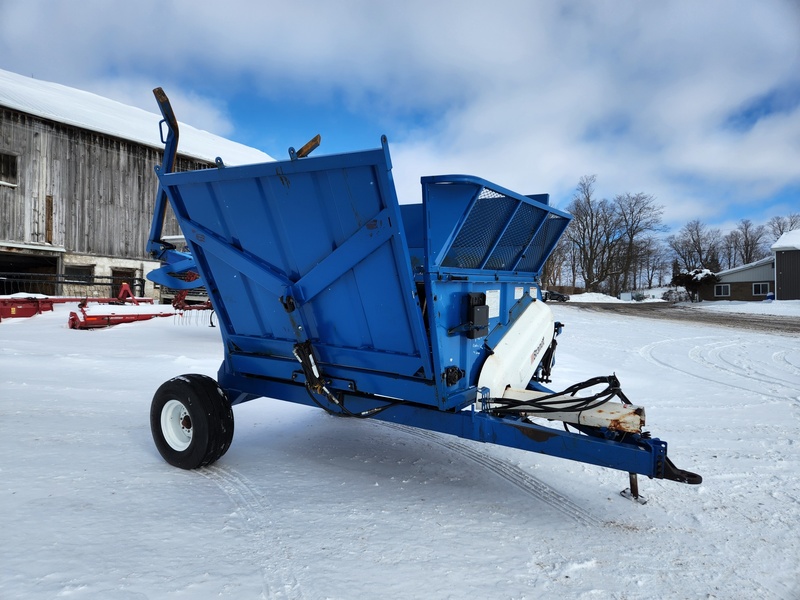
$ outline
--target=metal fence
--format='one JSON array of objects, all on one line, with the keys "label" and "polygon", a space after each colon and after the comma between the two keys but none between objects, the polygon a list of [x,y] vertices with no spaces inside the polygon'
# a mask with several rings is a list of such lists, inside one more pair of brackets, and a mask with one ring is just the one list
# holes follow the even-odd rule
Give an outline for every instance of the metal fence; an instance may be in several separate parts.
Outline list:
[{"label": "metal fence", "polygon": [[144,295],[145,279],[141,278],[102,276],[94,276],[30,273],[24,273],[0,272],[0,295],[8,295],[20,293],[41,294],[49,296],[88,297],[117,297],[122,283],[127,283],[135,296],[140,297]]}]

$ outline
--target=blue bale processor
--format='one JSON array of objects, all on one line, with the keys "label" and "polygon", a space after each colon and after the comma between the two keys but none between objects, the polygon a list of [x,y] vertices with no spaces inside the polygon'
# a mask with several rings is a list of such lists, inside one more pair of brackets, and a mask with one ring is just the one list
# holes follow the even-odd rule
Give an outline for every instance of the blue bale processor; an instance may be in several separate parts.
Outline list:
[{"label": "blue bale processor", "polygon": [[[221,158],[214,169],[172,173],[179,135],[178,123],[162,89],[154,90],[167,131],[148,251],[165,265],[147,276],[156,283],[180,290],[204,284],[217,317],[226,354],[216,380],[198,374],[181,375],[161,385],[151,405],[151,430],[160,454],[171,464],[188,470],[213,463],[226,452],[233,438],[233,406],[262,396],[314,406],[339,416],[376,419],[621,470],[631,474],[628,495],[639,500],[637,474],[697,485],[702,477],[677,468],[667,456],[667,444],[643,431],[645,412],[626,398],[615,375],[593,377],[559,392],[548,389],[558,335],[563,330],[542,298],[538,276],[572,217],[550,206],[546,194],[524,196],[474,176],[458,175],[423,177],[421,204],[401,206],[397,200],[387,139],[377,149],[315,157],[309,155],[319,144],[319,136],[297,151],[289,149],[290,160],[227,167]],[[167,203],[173,208],[189,251],[179,252],[161,237]],[[201,276],[195,282],[181,275],[191,272]]]}]

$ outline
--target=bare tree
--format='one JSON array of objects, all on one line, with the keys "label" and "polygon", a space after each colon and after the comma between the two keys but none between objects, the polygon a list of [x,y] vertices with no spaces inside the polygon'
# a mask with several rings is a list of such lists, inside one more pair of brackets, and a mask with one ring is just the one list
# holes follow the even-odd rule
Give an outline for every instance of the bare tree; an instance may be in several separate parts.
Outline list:
[{"label": "bare tree", "polygon": [[670,262],[667,250],[663,242],[658,238],[654,236],[649,236],[642,239],[638,244],[638,255],[637,272],[639,279],[634,281],[634,290],[638,283],[646,284],[646,288],[651,288],[655,285],[660,286],[666,281],[670,281]]},{"label": "bare tree", "polygon": [[615,262],[615,254],[622,235],[617,212],[614,205],[606,199],[597,200],[594,195],[595,175],[582,177],[567,211],[574,215],[566,234],[573,247],[579,272],[588,291],[598,291],[614,271],[617,266]]},{"label": "bare tree", "polygon": [[748,219],[741,219],[736,229],[740,234],[741,240],[741,244],[739,248],[739,254],[742,264],[749,264],[765,257],[768,253],[766,244],[768,233],[765,225],[755,225]]},{"label": "bare tree", "polygon": [[578,254],[575,243],[571,241],[567,235],[563,238],[567,246],[567,253],[568,259],[570,280],[572,288],[576,289],[578,280],[577,278],[578,270]]},{"label": "bare tree", "polygon": [[722,265],[725,269],[737,267],[742,243],[742,236],[740,230],[733,230],[723,237],[720,250],[720,257]]},{"label": "bare tree", "polygon": [[620,228],[622,233],[620,250],[621,290],[636,288],[636,268],[639,258],[638,253],[641,248],[642,239],[645,234],[665,230],[661,220],[663,212],[663,206],[657,205],[653,196],[641,192],[634,194],[628,193],[617,195],[614,200]]},{"label": "bare tree", "polygon": [[790,213],[787,217],[776,216],[772,217],[767,223],[767,227],[773,239],[772,241],[775,241],[785,233],[789,231],[793,231],[800,228],[800,213]]},{"label": "bare tree", "polygon": [[667,242],[684,269],[688,271],[698,268],[705,268],[715,272],[721,270],[720,265],[719,254],[722,241],[722,235],[718,229],[710,229],[704,224],[698,220],[693,220],[686,224],[677,235],[669,236]]},{"label": "bare tree", "polygon": [[566,236],[562,236],[542,269],[541,280],[545,288],[563,285],[564,278],[569,269],[570,253],[571,244]]},{"label": "bare tree", "polygon": [[699,262],[694,255],[688,236],[684,236],[680,235],[671,235],[667,237],[667,242],[674,254],[677,270],[678,273],[681,268],[687,270],[691,268],[689,265],[693,265]]}]

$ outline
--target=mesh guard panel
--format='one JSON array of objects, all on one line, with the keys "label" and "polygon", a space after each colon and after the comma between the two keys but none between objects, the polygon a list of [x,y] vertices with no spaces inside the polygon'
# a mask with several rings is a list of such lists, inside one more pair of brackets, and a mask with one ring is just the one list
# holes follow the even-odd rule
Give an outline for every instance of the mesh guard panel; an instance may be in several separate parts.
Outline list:
[{"label": "mesh guard panel", "polygon": [[497,271],[524,271],[537,273],[569,220],[554,213],[546,206],[521,200],[485,186],[481,186],[474,203],[465,218],[442,262],[442,267]]},{"label": "mesh guard panel", "polygon": [[476,269],[480,268],[489,251],[493,246],[515,208],[516,201],[484,187],[445,258],[442,262],[443,266],[470,269]]}]

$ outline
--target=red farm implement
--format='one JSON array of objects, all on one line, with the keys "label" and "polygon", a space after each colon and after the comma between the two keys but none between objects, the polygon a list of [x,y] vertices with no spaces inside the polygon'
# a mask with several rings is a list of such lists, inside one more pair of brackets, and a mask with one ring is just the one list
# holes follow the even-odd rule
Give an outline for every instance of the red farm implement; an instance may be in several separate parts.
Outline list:
[{"label": "red farm implement", "polygon": [[[119,324],[148,320],[156,317],[171,316],[177,312],[171,305],[154,305],[152,298],[135,297],[128,284],[123,283],[117,298],[106,298],[82,299],[78,305],[78,311],[71,311],[68,322],[70,329],[90,329],[107,327]],[[90,306],[89,302],[98,303]]]},{"label": "red farm implement", "polygon": [[30,317],[43,312],[53,310],[54,299],[42,297],[24,297],[12,296],[14,297],[0,298],[0,321],[4,318],[19,318]]}]

